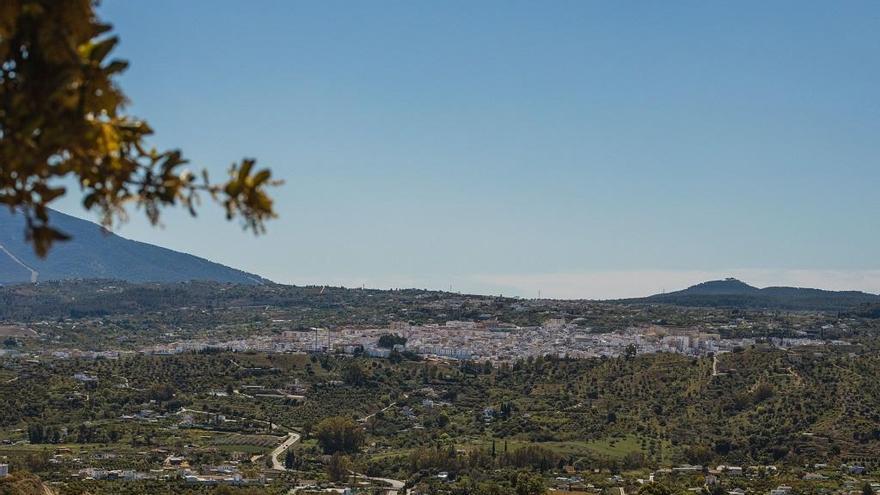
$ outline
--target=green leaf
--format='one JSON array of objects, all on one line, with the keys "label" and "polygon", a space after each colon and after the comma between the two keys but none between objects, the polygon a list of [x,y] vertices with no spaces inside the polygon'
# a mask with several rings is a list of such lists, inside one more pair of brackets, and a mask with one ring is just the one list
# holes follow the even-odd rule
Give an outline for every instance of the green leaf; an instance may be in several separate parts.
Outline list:
[{"label": "green leaf", "polygon": [[123,71],[127,69],[129,65],[127,61],[115,59],[108,64],[105,68],[106,73],[109,75],[115,74]]},{"label": "green leaf", "polygon": [[271,176],[271,170],[265,169],[259,172],[254,176],[253,181],[254,186],[257,186],[267,181]]},{"label": "green leaf", "polygon": [[89,59],[94,62],[101,62],[115,46],[119,41],[118,37],[114,36],[103,40],[93,45],[88,55]]}]

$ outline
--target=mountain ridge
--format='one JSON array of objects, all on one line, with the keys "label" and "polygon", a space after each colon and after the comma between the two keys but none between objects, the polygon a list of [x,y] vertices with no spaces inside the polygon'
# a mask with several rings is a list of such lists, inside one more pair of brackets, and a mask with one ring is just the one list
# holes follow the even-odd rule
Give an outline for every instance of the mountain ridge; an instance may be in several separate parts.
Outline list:
[{"label": "mountain ridge", "polygon": [[114,279],[135,282],[176,282],[200,280],[246,284],[262,284],[271,282],[262,277],[201,258],[197,256],[146,243],[125,238],[110,232],[95,223],[55,211],[51,213],[52,222],[55,227],[72,236],[70,241],[56,243],[45,260],[37,257],[32,248],[24,239],[24,217],[16,212],[5,210],[0,213],[0,285],[53,280],[89,279],[95,278]]},{"label": "mountain ridge", "polygon": [[813,288],[774,286],[760,288],[752,286],[735,278],[730,277],[725,279],[708,281],[693,285],[682,290],[639,298],[617,300],[616,302],[630,303],[667,304],[697,307],[725,307],[747,309],[811,310],[826,311],[848,311],[861,305],[880,303],[880,295],[859,291],[836,291]]}]

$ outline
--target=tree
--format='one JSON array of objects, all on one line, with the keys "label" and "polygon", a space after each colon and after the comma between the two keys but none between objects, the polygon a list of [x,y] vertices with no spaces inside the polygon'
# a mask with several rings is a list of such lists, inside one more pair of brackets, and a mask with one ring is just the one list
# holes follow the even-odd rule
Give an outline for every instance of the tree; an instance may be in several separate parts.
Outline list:
[{"label": "tree", "polygon": [[97,211],[105,228],[127,218],[126,209],[130,204],[143,209],[151,223],[158,224],[161,208],[180,205],[195,215],[201,192],[225,207],[227,219],[241,218],[245,228],[261,234],[265,220],[276,216],[266,187],[279,184],[268,169],[256,170],[252,158],[231,165],[226,183],[211,183],[207,173],[195,174],[182,168],[188,162],[179,150],[161,151],[148,147],[145,140],[153,131],[145,121],[125,114],[126,97],[114,79],[127,68],[127,61],[107,58],[119,40],[110,34],[111,26],[99,20],[94,10],[95,0],[5,0],[0,3],[0,203],[24,215],[26,222],[25,236],[39,256],[45,256],[53,242],[69,239],[68,235],[50,226],[51,203],[68,192],[58,181],[66,178],[79,184],[85,209]]},{"label": "tree", "polygon": [[392,349],[396,345],[405,345],[407,341],[405,337],[395,334],[384,334],[379,337],[377,345],[382,348]]},{"label": "tree", "polygon": [[285,456],[284,467],[289,470],[294,468],[296,463],[296,459],[292,449],[288,449]]},{"label": "tree", "polygon": [[517,474],[515,485],[515,491],[516,495],[540,495],[545,493],[543,479],[539,476],[525,472],[521,472]]},{"label": "tree", "polygon": [[351,453],[358,451],[364,440],[364,434],[359,425],[349,418],[338,416],[325,418],[317,425],[315,435],[321,447],[326,454],[333,454],[338,452]]},{"label": "tree", "polygon": [[502,459],[502,463],[519,468],[524,468],[529,467],[543,472],[555,467],[560,459],[559,455],[549,449],[533,444],[518,448],[511,453],[503,455]]},{"label": "tree", "polygon": [[683,453],[686,460],[691,464],[704,465],[708,464],[714,457],[714,454],[712,450],[706,446],[702,445],[698,445],[690,445],[685,448]]},{"label": "tree", "polygon": [[330,459],[326,468],[328,476],[331,481],[341,481],[347,477],[349,464],[348,458],[337,452]]},{"label": "tree", "polygon": [[40,425],[32,424],[28,426],[28,439],[31,444],[38,444],[43,442],[44,436],[44,428]]},{"label": "tree", "polygon": [[348,385],[358,387],[364,385],[366,382],[366,376],[362,368],[356,363],[352,363],[343,371],[343,381]]},{"label": "tree", "polygon": [[655,482],[650,483],[646,483],[640,487],[637,493],[639,495],[674,495],[675,491],[667,485],[661,483]]},{"label": "tree", "polygon": [[158,402],[168,401],[174,397],[176,391],[175,391],[174,387],[168,384],[161,384],[157,383],[150,386],[148,393],[149,398]]},{"label": "tree", "polygon": [[403,355],[399,352],[396,350],[391,350],[389,354],[388,359],[392,364],[398,364],[402,362],[403,360]]},{"label": "tree", "polygon": [[628,470],[632,470],[639,469],[645,466],[647,462],[645,455],[639,451],[630,451],[624,456],[623,460],[624,468]]},{"label": "tree", "polygon": [[752,396],[754,403],[758,403],[762,402],[771,398],[775,395],[775,391],[774,387],[770,383],[762,382],[756,386],[753,392]]}]

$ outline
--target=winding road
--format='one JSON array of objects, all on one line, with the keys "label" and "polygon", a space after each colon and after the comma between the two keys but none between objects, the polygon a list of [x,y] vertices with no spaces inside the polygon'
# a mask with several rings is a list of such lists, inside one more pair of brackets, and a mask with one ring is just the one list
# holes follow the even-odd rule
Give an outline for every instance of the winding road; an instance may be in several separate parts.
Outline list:
[{"label": "winding road", "polygon": [[293,432],[289,432],[286,438],[271,452],[272,468],[273,470],[282,471],[286,471],[283,461],[279,460],[279,456],[295,443],[301,439],[301,435]]},{"label": "winding road", "polygon": [[[388,495],[398,495],[398,492],[404,488],[405,484],[403,481],[393,479],[376,477],[370,477],[363,474],[351,472],[353,473],[351,474],[358,478],[381,482],[388,484],[391,488]],[[412,491],[408,489],[405,494],[409,495]]]},{"label": "winding road", "polygon": [[[272,464],[272,469],[279,471],[286,471],[283,461],[278,457],[291,446],[300,440],[301,435],[292,431],[289,431],[282,442],[270,453]],[[205,411],[182,408],[176,414],[190,413],[203,414],[215,414]],[[281,425],[262,420],[254,419],[250,419],[250,421],[257,422],[269,425],[271,429],[276,429]],[[257,459],[262,456],[255,456],[251,459]],[[247,418],[238,418],[242,420]]]}]

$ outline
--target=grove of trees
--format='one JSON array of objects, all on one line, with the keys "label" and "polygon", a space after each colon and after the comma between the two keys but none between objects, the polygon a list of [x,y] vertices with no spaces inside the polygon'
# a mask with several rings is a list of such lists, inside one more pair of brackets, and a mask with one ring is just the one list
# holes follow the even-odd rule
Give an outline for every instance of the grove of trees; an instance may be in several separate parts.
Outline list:
[{"label": "grove of trees", "polygon": [[320,446],[326,454],[334,454],[339,452],[346,453],[353,453],[358,451],[364,442],[364,433],[362,428],[356,422],[349,418],[338,416],[332,416],[324,419],[317,424],[314,435],[317,439]]}]

